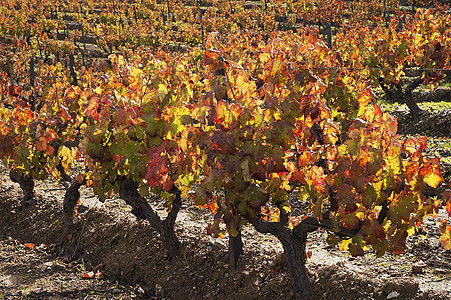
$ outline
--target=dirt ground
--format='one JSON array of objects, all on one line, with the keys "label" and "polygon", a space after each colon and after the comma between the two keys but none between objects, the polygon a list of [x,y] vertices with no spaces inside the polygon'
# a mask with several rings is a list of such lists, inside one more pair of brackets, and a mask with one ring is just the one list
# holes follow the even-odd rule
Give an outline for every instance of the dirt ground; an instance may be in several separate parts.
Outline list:
[{"label": "dirt ground", "polygon": [[[193,206],[184,207],[178,218],[177,235],[183,243],[183,256],[178,260],[168,261],[158,236],[146,221],[137,221],[125,204],[119,199],[112,199],[100,204],[88,188],[82,191],[82,203],[76,217],[77,227],[69,231],[62,223],[62,211],[63,187],[53,182],[38,182],[36,189],[38,206],[21,209],[19,202],[21,195],[19,187],[7,178],[7,170],[2,168],[0,178],[0,284],[0,299],[252,299],[290,299],[292,295],[290,280],[280,244],[272,236],[259,234],[249,227],[244,230],[243,235],[245,253],[240,259],[237,270],[231,270],[228,264],[227,239],[214,239],[206,234],[206,227],[212,215]],[[315,232],[309,237],[308,248],[313,254],[308,264],[316,299],[451,299],[451,253],[438,246],[438,223],[446,216],[443,210],[438,218],[428,220],[417,236],[409,239],[408,250],[401,256],[388,255],[378,259],[371,252],[362,257],[353,258],[335,249],[329,249],[323,232]],[[94,270],[98,278],[87,279],[84,275]],[[164,215],[164,209],[153,203],[154,208]]]}]

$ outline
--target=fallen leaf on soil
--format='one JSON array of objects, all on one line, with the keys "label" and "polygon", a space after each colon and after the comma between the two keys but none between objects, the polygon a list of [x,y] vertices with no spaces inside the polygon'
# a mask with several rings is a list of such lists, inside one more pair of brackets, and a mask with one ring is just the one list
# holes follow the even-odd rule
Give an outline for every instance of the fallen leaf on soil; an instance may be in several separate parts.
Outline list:
[{"label": "fallen leaf on soil", "polygon": [[88,272],[85,272],[83,276],[85,278],[91,279],[95,278],[95,273],[92,271]]},{"label": "fallen leaf on soil", "polygon": [[101,271],[97,271],[95,274],[95,278],[98,279],[102,279],[104,277],[104,273]]},{"label": "fallen leaf on soil", "polygon": [[412,272],[415,273],[422,273],[424,268],[428,267],[427,266],[423,261],[418,261],[418,262],[412,265]]},{"label": "fallen leaf on soil", "polygon": [[398,297],[400,294],[398,292],[394,291],[388,294],[386,299],[390,299]]},{"label": "fallen leaf on soil", "polygon": [[24,243],[24,247],[28,249],[34,249],[35,245],[36,244],[30,243]]},{"label": "fallen leaf on soil", "polygon": [[145,296],[145,292],[143,288],[141,286],[137,285],[136,286],[134,289],[135,293],[140,297],[144,297]]},{"label": "fallen leaf on soil", "polygon": [[162,286],[160,284],[156,284],[155,286],[155,290],[157,294],[161,293],[162,289]]},{"label": "fallen leaf on soil", "polygon": [[[93,270],[95,271],[85,272],[83,275],[84,278],[91,279],[102,279],[104,277],[104,273],[103,272],[98,270]],[[101,268],[100,264],[99,266],[95,268]]]}]

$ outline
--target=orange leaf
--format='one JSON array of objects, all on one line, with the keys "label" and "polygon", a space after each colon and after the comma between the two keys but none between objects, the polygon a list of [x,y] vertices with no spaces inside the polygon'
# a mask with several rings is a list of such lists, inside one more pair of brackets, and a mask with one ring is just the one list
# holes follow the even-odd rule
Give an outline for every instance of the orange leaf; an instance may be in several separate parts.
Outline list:
[{"label": "orange leaf", "polygon": [[56,132],[54,130],[50,129],[44,133],[44,138],[45,138],[47,142],[49,142],[53,140],[58,136]]},{"label": "orange leaf", "polygon": [[99,121],[100,117],[98,110],[99,104],[99,99],[95,97],[93,97],[87,107],[86,112],[87,115],[92,117],[97,121]]},{"label": "orange leaf", "polygon": [[47,147],[47,142],[44,137],[40,137],[39,140],[36,145],[36,150],[41,151],[45,151]]},{"label": "orange leaf", "polygon": [[420,175],[424,176],[424,181],[429,185],[435,189],[442,180],[443,182],[443,178],[440,169],[440,159],[438,158],[434,158],[429,160],[430,165],[429,163],[424,164],[420,171]]},{"label": "orange leaf", "polygon": [[219,207],[216,201],[212,202],[208,204],[208,208],[212,211],[213,214],[216,214],[219,208]]},{"label": "orange leaf", "polygon": [[46,151],[45,149],[46,154],[50,156],[53,155],[54,151],[54,148],[51,146],[47,146]]},{"label": "orange leaf", "polygon": [[440,227],[440,231],[441,235],[440,239],[440,243],[445,250],[451,250],[451,226],[447,226],[447,220],[442,220]]},{"label": "orange leaf", "polygon": [[63,121],[67,122],[71,120],[72,119],[68,112],[67,108],[62,107],[59,112],[59,117],[64,120]]},{"label": "orange leaf", "polygon": [[25,243],[24,246],[25,248],[30,249],[34,249],[35,248],[35,244],[31,243]]}]

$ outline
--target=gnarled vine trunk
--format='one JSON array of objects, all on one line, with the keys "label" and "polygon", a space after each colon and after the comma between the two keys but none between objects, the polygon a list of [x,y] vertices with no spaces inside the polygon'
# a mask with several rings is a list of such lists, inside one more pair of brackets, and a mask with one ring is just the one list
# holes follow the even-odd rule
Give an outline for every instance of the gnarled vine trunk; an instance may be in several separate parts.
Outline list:
[{"label": "gnarled vine trunk", "polygon": [[241,232],[238,232],[237,236],[233,237],[233,236],[229,234],[229,244],[228,242],[229,250],[229,260],[230,268],[235,271],[237,264],[240,255],[243,254],[243,244],[242,239]]},{"label": "gnarled vine trunk", "polygon": [[34,181],[32,177],[28,174],[24,173],[21,175],[16,171],[11,169],[10,173],[10,177],[11,181],[12,181],[19,184],[23,192],[22,206],[34,205],[35,204],[34,193]]},{"label": "gnarled vine trunk", "polygon": [[[82,185],[86,184],[85,178],[81,183],[75,178],[73,178],[67,174],[64,168],[61,163],[57,166],[57,170],[60,172],[63,183],[66,189],[63,205],[63,220],[64,224],[68,227],[72,227],[74,224],[73,220],[74,212],[76,206],[80,198],[80,194],[79,190]],[[59,145],[54,147],[58,150]],[[67,181],[70,185],[66,184]]]},{"label": "gnarled vine trunk", "polygon": [[422,112],[422,110],[413,99],[413,90],[423,83],[423,79],[419,78],[416,79],[410,83],[403,90],[402,85],[402,81],[401,81],[394,85],[390,88],[384,83],[382,78],[379,78],[379,83],[382,88],[387,99],[393,101],[399,101],[405,103],[408,107],[410,111],[411,116],[415,119],[419,118]]},{"label": "gnarled vine trunk", "polygon": [[301,223],[292,230],[285,226],[280,222],[264,222],[260,220],[250,220],[255,229],[261,233],[272,233],[282,244],[288,267],[291,276],[294,295],[294,299],[299,300],[308,300],[313,298],[313,289],[307,271],[305,264],[306,260],[306,253],[305,248],[308,232],[312,232],[318,228]]},{"label": "gnarled vine trunk", "polygon": [[164,244],[168,251],[169,259],[180,256],[181,249],[181,245],[175,233],[174,228],[176,218],[181,206],[181,192],[175,187],[170,191],[176,195],[176,196],[172,203],[172,209],[166,219],[162,220],[156,212],[152,208],[145,198],[141,197],[137,189],[138,187],[136,182],[130,179],[121,178],[117,180],[120,187],[119,192],[120,197],[129,205],[133,207],[132,212],[137,218],[148,220],[151,225],[161,236]]},{"label": "gnarled vine trunk", "polygon": [[85,182],[80,183],[76,180],[75,179],[67,189],[65,195],[63,205],[63,218],[64,224],[68,227],[70,227],[74,225],[73,219],[75,207],[76,207],[77,203],[80,198],[80,194],[79,190],[80,188],[84,183]]},{"label": "gnarled vine trunk", "polygon": [[289,232],[281,232],[274,235],[281,241],[284,251],[284,253],[292,280],[292,284],[294,292],[294,299],[305,300],[313,298],[313,290],[307,271],[305,264],[306,260],[306,248],[307,232],[300,230],[296,230],[302,226],[300,225],[293,230],[286,230]]}]

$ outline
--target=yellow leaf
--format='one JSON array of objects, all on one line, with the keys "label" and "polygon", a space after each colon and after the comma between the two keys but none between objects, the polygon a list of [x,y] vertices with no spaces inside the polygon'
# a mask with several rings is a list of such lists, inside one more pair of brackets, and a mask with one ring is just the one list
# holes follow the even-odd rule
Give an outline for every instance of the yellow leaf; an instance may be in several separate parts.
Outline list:
[{"label": "yellow leaf", "polygon": [[346,155],[348,153],[347,149],[347,145],[345,144],[343,144],[339,146],[338,149],[338,154],[341,156]]},{"label": "yellow leaf", "polygon": [[160,101],[164,101],[163,100],[168,93],[168,91],[164,84],[159,84],[157,95],[157,96]]},{"label": "yellow leaf", "polygon": [[61,146],[58,151],[58,156],[61,157],[61,163],[65,170],[65,171],[69,171],[73,162],[73,157],[74,153],[68,148],[64,146]]},{"label": "yellow leaf", "polygon": [[415,234],[415,227],[412,227],[407,230],[408,236],[410,236],[414,234]]},{"label": "yellow leaf", "polygon": [[132,76],[135,80],[139,82],[142,76],[143,72],[143,71],[135,67],[131,67],[130,72],[130,76]]},{"label": "yellow leaf", "polygon": [[444,233],[441,236],[439,242],[440,240],[440,243],[445,250],[451,250],[451,226],[448,226],[448,230]]},{"label": "yellow leaf", "polygon": [[434,188],[436,188],[438,185],[443,179],[441,176],[435,173],[433,173],[424,177],[424,181],[429,185]]},{"label": "yellow leaf", "polygon": [[394,173],[395,174],[399,174],[401,170],[401,161],[399,156],[392,156],[394,157],[389,157],[387,160],[387,164],[391,167]]},{"label": "yellow leaf", "polygon": [[292,211],[290,206],[286,203],[283,203],[282,207],[281,208],[288,214],[292,212],[290,211]]},{"label": "yellow leaf", "polygon": [[100,87],[98,87],[94,90],[97,95],[101,95],[103,93],[103,89]]},{"label": "yellow leaf", "polygon": [[349,245],[352,241],[352,238],[351,238],[347,240],[343,240],[340,244],[339,247],[340,251],[346,251],[348,249]]},{"label": "yellow leaf", "polygon": [[266,53],[261,53],[259,56],[260,61],[263,63],[265,63],[270,60],[271,56],[270,58],[270,54]]}]

